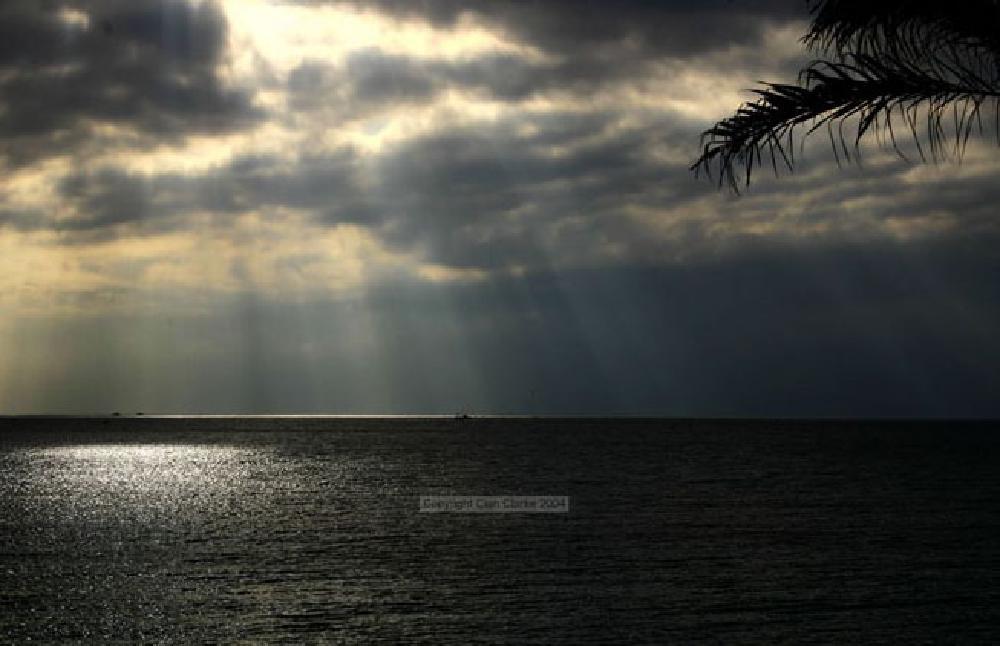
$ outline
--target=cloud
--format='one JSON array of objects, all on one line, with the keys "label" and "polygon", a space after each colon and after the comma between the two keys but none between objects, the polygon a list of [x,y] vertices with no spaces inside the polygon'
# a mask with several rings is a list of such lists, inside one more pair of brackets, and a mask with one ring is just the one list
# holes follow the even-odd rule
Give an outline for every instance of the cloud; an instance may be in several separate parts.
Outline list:
[{"label": "cloud", "polygon": [[60,186],[60,194],[67,201],[75,205],[75,217],[61,220],[57,226],[62,230],[89,230],[111,227],[124,223],[144,219],[150,214],[151,206],[144,182],[115,169],[106,169],[91,175],[77,173],[63,179]]},{"label": "cloud", "polygon": [[303,5],[346,4],[363,9],[384,12],[404,18],[421,19],[443,28],[456,27],[463,18],[479,20],[508,31],[514,37],[553,54],[590,58],[632,52],[633,57],[689,57],[736,45],[760,46],[766,23],[803,20],[807,15],[804,3],[793,0],[732,1],[728,0],[624,0],[610,5],[603,0],[548,0],[544,2],[524,2],[520,0],[496,0],[489,2],[471,3],[461,0],[298,0]]},{"label": "cloud", "polygon": [[446,57],[431,49],[388,54],[373,45],[351,53],[343,64],[307,59],[290,76],[291,106],[300,110],[343,103],[342,113],[356,116],[384,106],[425,101],[448,88],[479,93],[491,99],[514,102],[555,93],[571,95],[584,100],[601,91],[615,91],[615,86],[683,83],[682,72],[697,61],[714,58],[712,73],[755,75],[778,68],[782,74],[792,74],[804,56],[797,45],[791,52],[775,40],[781,29],[800,24],[805,8],[794,0],[750,3],[627,2],[610,5],[594,2],[510,2],[469,3],[446,0],[419,2],[329,0],[296,4],[350,6],[406,20],[424,20],[439,30],[461,32],[473,20],[528,49],[520,52],[482,50],[473,55]]},{"label": "cloud", "polygon": [[[738,199],[689,173],[701,130],[736,105],[754,78],[781,78],[802,53],[797,38],[805,10],[801,2],[507,1],[417,0],[301,3],[286,24],[278,4],[125,0],[45,2],[10,0],[0,5],[0,153],[7,171],[0,179],[0,305],[11,314],[0,321],[2,404],[24,408],[66,407],[120,409],[119,392],[144,409],[317,412],[453,411],[458,400],[479,411],[707,414],[996,414],[999,301],[995,280],[999,159],[990,147],[973,144],[963,165],[918,166],[866,147],[864,165],[838,168],[822,136],[807,144],[796,173],[775,181],[763,175]],[[150,374],[147,391],[137,392],[135,374]]]},{"label": "cloud", "polygon": [[[135,235],[155,235],[188,227],[192,215],[212,214],[235,218],[246,214],[268,213],[271,208],[308,211],[315,219],[337,224],[365,222],[369,210],[361,195],[357,175],[357,158],[348,148],[318,157],[303,156],[292,162],[276,157],[263,155],[237,157],[221,167],[194,174],[171,172],[150,175],[126,172],[113,166],[71,172],[58,181],[58,216],[30,218],[11,212],[5,222],[21,230],[54,230],[60,233],[64,242],[75,243]],[[0,213],[0,225],[5,221]]]},{"label": "cloud", "polygon": [[549,113],[438,131],[403,141],[374,155],[365,155],[349,146],[319,154],[241,156],[213,169],[190,174],[171,172],[149,174],[129,173],[111,166],[92,170],[73,170],[58,182],[59,216],[34,222],[37,228],[59,230],[68,242],[100,236],[148,234],[184,226],[185,216],[206,213],[235,218],[254,213],[276,218],[289,211],[301,213],[316,227],[363,226],[389,247],[404,252],[418,252],[429,262],[450,268],[484,270],[523,270],[544,263],[566,264],[599,260],[613,248],[630,246],[645,234],[625,216],[629,207],[658,204],[669,197],[676,204],[696,195],[712,193],[711,186],[689,182],[672,185],[663,178],[684,172],[686,160],[667,164],[653,156],[656,150],[671,150],[670,133],[679,141],[692,135],[691,130],[664,123],[657,137],[649,136],[648,126],[627,125],[614,113]]},{"label": "cloud", "polygon": [[182,140],[188,133],[219,133],[245,127],[261,117],[247,92],[228,87],[220,74],[226,52],[227,27],[225,17],[213,2],[191,4],[182,0],[103,0],[99,2],[34,2],[30,0],[13,0],[0,6],[0,81],[0,158],[17,167],[50,155],[64,154],[89,141],[97,125],[104,124],[136,133],[138,142]]},{"label": "cloud", "polygon": [[289,74],[287,83],[289,108],[296,111],[324,111],[332,113],[331,118],[340,121],[351,119],[371,118],[384,109],[412,103],[423,103],[433,98],[442,87],[441,81],[428,66],[405,56],[386,55],[376,48],[352,52],[342,66],[313,60],[304,61]]},{"label": "cloud", "polygon": [[[915,177],[905,164],[879,157],[875,166],[840,171],[832,183],[833,162],[825,156],[778,183],[763,181],[738,203],[691,177],[687,168],[707,118],[693,110],[708,100],[726,65],[738,67],[745,51],[757,49],[760,62],[786,60],[760,40],[773,26],[801,19],[799,3],[742,3],[630,2],[611,12],[604,3],[547,3],[369,2],[354,5],[459,31],[475,20],[546,55],[480,49],[467,56],[399,53],[367,45],[334,60],[307,58],[291,69],[285,83],[266,90],[284,92],[286,112],[269,114],[266,149],[259,135],[233,140],[231,153],[201,164],[193,151],[188,162],[160,168],[154,152],[146,158],[113,155],[114,147],[228,133],[262,117],[252,107],[249,94],[231,90],[220,71],[228,58],[226,18],[215,3],[107,1],[100,3],[10,3],[2,11],[33,42],[0,48],[1,81],[16,92],[4,95],[0,126],[13,130],[0,144],[11,162],[74,151],[98,122],[111,126],[109,149],[90,165],[50,171],[50,201],[6,200],[0,224],[14,231],[58,231],[63,242],[77,243],[179,231],[208,215],[220,223],[245,217],[295,219],[319,230],[347,225],[362,227],[390,251],[417,256],[440,271],[520,273],[580,265],[674,262],[772,240],[840,241],[845,239],[918,237],[943,232],[991,230],[990,210],[971,196],[992,195],[988,158],[980,161],[983,173],[944,178]],[[648,66],[684,60],[674,84],[646,74]],[[357,134],[379,139],[370,149],[348,143]],[[454,107],[453,89],[472,94]],[[588,97],[599,85],[627,82],[639,85],[608,87]],[[401,129],[414,112],[419,126]]]},{"label": "cloud", "polygon": [[[808,149],[798,173],[774,181],[762,176],[748,193],[737,200],[704,181],[694,181],[688,170],[687,143],[696,138],[699,123],[674,115],[583,111],[569,112],[514,113],[503,119],[435,129],[369,153],[347,146],[317,154],[243,155],[206,171],[139,174],[108,168],[70,173],[59,182],[59,197],[65,207],[57,219],[34,219],[35,227],[57,229],[67,242],[181,230],[199,213],[225,219],[260,216],[279,224],[294,215],[295,225],[323,230],[348,225],[363,228],[387,249],[441,268],[488,273],[526,273],[581,266],[678,263],[775,243],[792,243],[815,249],[848,241],[922,239],[936,235],[965,236],[997,233],[991,196],[1000,199],[992,179],[998,164],[986,150],[974,151],[964,166],[944,166],[930,174],[887,153],[873,153],[865,165],[838,168],[820,140]],[[11,211],[4,218],[9,226],[25,230],[31,218]]]},{"label": "cloud", "polygon": [[614,234],[614,223],[633,202],[649,199],[663,177],[681,168],[652,160],[645,131],[618,126],[615,115],[548,114],[537,120],[512,120],[478,128],[456,129],[408,141],[379,161],[380,202],[392,218],[383,228],[384,237],[395,245],[419,245],[440,263],[491,269],[523,265],[533,266],[544,259],[555,262],[599,256],[607,234]]}]

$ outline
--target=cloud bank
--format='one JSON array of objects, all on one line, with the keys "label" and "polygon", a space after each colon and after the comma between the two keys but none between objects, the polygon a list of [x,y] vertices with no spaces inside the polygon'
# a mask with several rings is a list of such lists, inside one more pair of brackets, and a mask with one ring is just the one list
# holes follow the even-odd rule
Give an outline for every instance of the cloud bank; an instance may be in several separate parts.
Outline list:
[{"label": "cloud bank", "polygon": [[[0,7],[0,305],[8,316],[0,343],[27,380],[15,389],[14,367],[2,379],[7,409],[90,408],[90,402],[114,403],[115,391],[73,391],[83,372],[110,375],[144,356],[150,392],[129,394],[149,408],[413,413],[466,405],[505,411],[649,412],[687,414],[878,413],[981,414],[1000,374],[981,358],[997,356],[1000,345],[978,332],[999,321],[993,266],[999,156],[986,139],[973,144],[963,165],[919,166],[869,144],[860,166],[838,167],[821,136],[807,145],[795,176],[761,180],[738,199],[689,174],[701,131],[740,104],[756,81],[790,79],[805,56],[798,41],[809,15],[797,0],[749,2],[416,1],[123,0],[35,2],[12,0]],[[116,346],[109,329],[138,344],[202,347],[180,363],[146,349],[92,356],[87,348]],[[212,383],[190,391],[177,384],[209,354],[218,367]],[[38,354],[58,336],[71,370]],[[151,320],[175,320],[186,341],[160,329]],[[884,407],[869,399],[874,380],[882,382]],[[926,403],[939,388],[940,407]]]}]

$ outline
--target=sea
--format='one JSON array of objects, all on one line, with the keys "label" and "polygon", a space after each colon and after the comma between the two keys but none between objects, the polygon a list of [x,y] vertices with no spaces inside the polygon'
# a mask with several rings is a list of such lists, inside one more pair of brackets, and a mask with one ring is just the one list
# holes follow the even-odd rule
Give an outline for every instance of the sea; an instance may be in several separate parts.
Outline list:
[{"label": "sea", "polygon": [[[403,643],[451,644],[888,643],[997,643],[1000,638],[1000,425],[994,422],[468,418],[29,417],[0,419],[0,643],[246,644]],[[566,507],[537,513],[519,509],[422,511],[421,500],[431,496],[520,500],[524,497],[565,497]]]}]

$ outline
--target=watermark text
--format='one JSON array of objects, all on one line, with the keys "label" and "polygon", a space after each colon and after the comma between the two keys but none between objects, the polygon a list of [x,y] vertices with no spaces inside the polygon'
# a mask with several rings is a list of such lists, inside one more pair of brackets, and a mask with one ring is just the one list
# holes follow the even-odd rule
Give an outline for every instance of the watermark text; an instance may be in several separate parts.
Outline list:
[{"label": "watermark text", "polygon": [[424,513],[569,513],[569,496],[420,496],[419,501],[419,512]]}]

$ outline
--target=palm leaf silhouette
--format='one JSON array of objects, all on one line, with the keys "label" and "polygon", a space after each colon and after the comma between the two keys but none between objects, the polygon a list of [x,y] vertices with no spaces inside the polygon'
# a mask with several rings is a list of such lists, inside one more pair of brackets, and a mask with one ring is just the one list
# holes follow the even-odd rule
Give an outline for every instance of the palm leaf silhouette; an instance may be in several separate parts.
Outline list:
[{"label": "palm leaf silhouette", "polygon": [[759,97],[703,133],[701,155],[691,168],[697,174],[705,173],[737,191],[741,180],[748,186],[754,170],[768,162],[776,174],[781,166],[791,170],[794,165],[794,134],[801,129],[804,137],[819,129],[826,129],[838,162],[856,157],[863,137],[869,133],[882,136],[901,154],[895,135],[900,127],[913,138],[920,158],[961,157],[972,131],[983,132],[983,108],[988,102],[1000,137],[1000,0],[972,0],[959,2],[880,2],[852,0],[826,0],[812,3],[813,22],[803,41],[814,51],[829,58],[816,60],[801,71],[797,84],[769,83],[754,91]]}]

